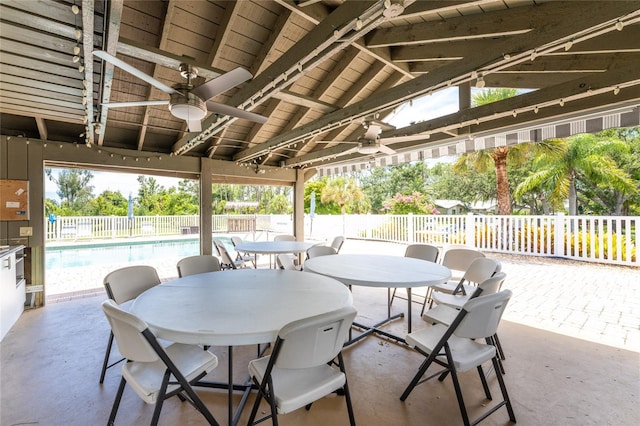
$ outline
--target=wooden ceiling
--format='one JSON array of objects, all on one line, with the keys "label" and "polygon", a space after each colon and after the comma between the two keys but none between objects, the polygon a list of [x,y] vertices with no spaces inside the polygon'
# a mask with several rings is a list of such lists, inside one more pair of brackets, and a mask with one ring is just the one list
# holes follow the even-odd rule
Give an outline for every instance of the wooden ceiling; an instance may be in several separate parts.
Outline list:
[{"label": "wooden ceiling", "polygon": [[[2,134],[103,147],[213,158],[251,166],[318,167],[370,157],[353,151],[354,145],[340,142],[357,140],[366,133],[362,123],[379,122],[382,140],[399,153],[453,143],[470,134],[488,134],[621,107],[637,108],[640,103],[640,3],[636,1],[550,1],[512,0],[437,1],[386,0],[372,1],[313,0],[239,1],[180,1],[76,0],[78,14],[73,13],[71,0],[2,0],[0,7],[0,117]],[[199,68],[196,86],[237,67],[247,68],[254,78],[212,99],[268,117],[264,124],[211,113],[202,122],[202,132],[189,132],[184,121],[173,116],[166,105],[119,108],[104,106],[116,102],[168,100],[169,94],[91,54],[102,49],[169,86],[184,82],[177,67],[184,62]],[[453,86],[460,86],[460,112],[396,129],[382,123],[391,111],[408,101]],[[536,89],[484,107],[469,108],[470,89],[481,78],[487,87]]]}]

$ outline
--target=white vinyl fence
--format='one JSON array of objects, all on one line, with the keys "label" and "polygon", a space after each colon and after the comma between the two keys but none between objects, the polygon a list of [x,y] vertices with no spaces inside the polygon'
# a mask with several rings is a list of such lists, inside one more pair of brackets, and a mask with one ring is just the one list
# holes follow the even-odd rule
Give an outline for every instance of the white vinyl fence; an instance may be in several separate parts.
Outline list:
[{"label": "white vinyl fence", "polygon": [[[468,244],[485,251],[540,256],[559,257],[586,261],[636,266],[640,266],[636,248],[640,239],[640,216],[566,216],[562,214],[550,216],[509,216],[461,215],[409,215],[318,215],[305,217],[305,238],[330,241],[339,234],[349,238],[367,239],[405,243],[426,243],[441,246],[448,244]],[[199,234],[199,216],[102,217],[57,217],[55,221],[46,221],[47,241],[69,241]],[[293,233],[292,215],[213,215],[212,222],[214,233],[239,233],[256,238],[270,238],[269,233]]]}]

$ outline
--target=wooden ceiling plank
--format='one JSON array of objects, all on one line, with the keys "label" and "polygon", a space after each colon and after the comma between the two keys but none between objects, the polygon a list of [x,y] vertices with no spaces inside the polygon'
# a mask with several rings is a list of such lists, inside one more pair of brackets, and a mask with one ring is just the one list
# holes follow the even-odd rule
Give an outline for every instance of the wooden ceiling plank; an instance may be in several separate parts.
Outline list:
[{"label": "wooden ceiling plank", "polygon": [[36,88],[30,85],[17,84],[4,76],[0,82],[0,90],[36,96],[53,99],[59,101],[64,101],[74,103],[80,103],[82,98],[82,94],[79,90],[75,95],[66,94],[58,92],[47,91],[40,88]]},{"label": "wooden ceiling plank", "polygon": [[[18,0],[4,0],[0,6],[0,15],[3,21],[3,34],[5,31],[6,22],[13,22],[24,31],[30,31],[29,27],[55,35],[75,40],[74,32],[75,28],[75,22],[74,17],[69,6],[53,2],[47,2],[45,7],[42,2]],[[95,18],[98,24],[101,25],[103,17],[97,16]],[[97,36],[96,42],[101,42],[101,37]],[[45,9],[47,16],[40,16]],[[23,40],[21,37],[16,40]]]},{"label": "wooden ceiling plank", "polygon": [[45,49],[41,46],[34,46],[9,39],[4,39],[0,38],[0,49],[3,53],[3,57],[6,53],[11,53],[49,64],[64,65],[68,66],[71,61],[71,52],[62,52]]},{"label": "wooden ceiling plank", "polygon": [[35,110],[40,110],[44,112],[48,111],[51,116],[57,112],[75,115],[81,119],[83,110],[79,108],[54,106],[37,100],[17,99],[6,96],[9,95],[4,93],[0,96],[0,103],[5,103],[8,105],[13,105],[14,109],[21,105],[24,108],[32,108]]},{"label": "wooden ceiling plank", "polygon": [[55,84],[65,86],[82,90],[82,83],[80,79],[75,79],[62,76],[57,76],[40,71],[27,69],[4,63],[0,63],[0,74],[5,75],[13,75],[23,77],[33,81],[35,85],[41,82]]},{"label": "wooden ceiling plank", "polygon": [[[57,84],[40,81],[35,81],[32,79],[19,75],[10,75],[2,73],[2,81],[5,83],[23,87],[27,87],[32,90],[38,92],[43,92],[48,96],[61,96],[64,100],[66,95],[75,97],[81,101],[82,93],[80,86],[76,88]],[[47,93],[45,92],[51,92],[51,95]]]},{"label": "wooden ceiling plank", "polygon": [[35,117],[40,117],[48,120],[73,124],[81,124],[81,118],[74,114],[68,114],[55,111],[43,111],[36,108],[26,107],[20,105],[0,104],[0,112],[8,114],[31,117],[35,119]]},{"label": "wooden ceiling plank", "polygon": [[2,23],[2,38],[14,40],[23,43],[28,44],[49,50],[61,52],[67,52],[71,55],[73,48],[76,44],[73,34],[74,28],[70,28],[71,32],[71,38],[64,36],[49,35],[43,38],[42,33],[18,26],[7,23]]},{"label": "wooden ceiling plank", "polygon": [[21,101],[27,101],[40,102],[52,106],[56,106],[68,108],[79,109],[83,108],[79,100],[72,101],[68,101],[62,100],[58,98],[52,98],[43,96],[39,93],[33,94],[28,94],[21,91],[15,91],[2,85],[3,89],[2,92],[3,96],[9,97]]},{"label": "wooden ceiling plank", "polygon": [[[249,148],[233,156],[236,161],[247,161],[267,150],[271,150],[278,146],[289,144],[305,138],[321,129],[336,127],[345,120],[365,116],[377,110],[389,108],[395,105],[399,105],[409,100],[426,93],[434,87],[443,84],[456,76],[464,75],[492,63],[505,60],[500,56],[496,58],[495,52],[526,52],[559,39],[568,38],[575,34],[625,14],[634,12],[637,5],[629,2],[617,2],[613,4],[591,3],[588,9],[582,4],[569,3],[558,6],[554,3],[545,3],[538,7],[546,9],[553,8],[555,19],[547,19],[544,25],[538,27],[525,37],[509,38],[498,42],[489,50],[481,50],[461,61],[439,68],[433,72],[399,85],[382,93],[351,105],[306,125],[283,134],[257,147]],[[564,10],[564,14],[557,13],[556,7]],[[565,16],[573,16],[570,21],[565,20]]]},{"label": "wooden ceiling plank", "polygon": [[67,55],[67,64],[63,66],[54,66],[51,64],[39,60],[12,54],[13,53],[3,52],[1,62],[22,68],[34,70],[44,73],[51,74],[54,80],[57,76],[61,76],[69,78],[78,78],[82,76],[78,71],[76,64],[72,63],[71,55]]}]

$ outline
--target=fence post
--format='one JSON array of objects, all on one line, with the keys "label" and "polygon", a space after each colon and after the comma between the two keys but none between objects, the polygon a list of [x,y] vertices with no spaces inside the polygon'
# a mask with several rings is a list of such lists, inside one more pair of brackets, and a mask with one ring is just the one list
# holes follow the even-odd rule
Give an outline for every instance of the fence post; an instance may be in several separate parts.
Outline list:
[{"label": "fence post", "polygon": [[415,231],[414,233],[415,226],[414,222],[415,218],[414,219],[414,214],[410,212],[407,216],[407,243],[412,245],[415,241]]},{"label": "fence post", "polygon": [[565,237],[564,233],[566,228],[565,226],[565,216],[563,212],[557,212],[554,218],[554,255],[557,257],[565,257],[564,247]]},{"label": "fence post", "polygon": [[475,225],[474,215],[471,211],[464,217],[465,225],[464,227],[466,232],[465,239],[465,243],[474,247],[476,247],[475,234],[476,236]]}]

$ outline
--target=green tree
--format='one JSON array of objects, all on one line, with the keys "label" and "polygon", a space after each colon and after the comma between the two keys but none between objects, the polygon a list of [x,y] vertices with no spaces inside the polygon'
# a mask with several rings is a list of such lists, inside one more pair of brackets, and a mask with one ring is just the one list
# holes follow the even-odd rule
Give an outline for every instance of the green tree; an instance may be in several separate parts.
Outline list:
[{"label": "green tree", "polygon": [[92,192],[94,187],[90,185],[93,175],[89,170],[66,169],[61,169],[56,178],[51,168],[46,168],[45,172],[49,179],[56,183],[58,187],[57,195],[60,199],[60,214],[69,215],[77,215],[82,214],[89,209],[88,203],[93,196]]},{"label": "green tree", "polygon": [[107,190],[105,191],[97,197],[90,200],[90,210],[89,214],[93,216],[111,215],[118,216],[127,216],[128,212],[128,201],[121,193]]},{"label": "green tree", "polygon": [[348,206],[364,198],[364,194],[361,189],[357,186],[352,178],[348,179],[341,177],[337,177],[327,182],[327,183],[321,195],[321,202],[324,203],[334,202],[340,206],[341,214],[346,214]]},{"label": "green tree", "polygon": [[135,212],[137,216],[160,215],[167,214],[164,208],[164,204],[166,191],[153,177],[147,177],[140,175],[137,179],[139,184],[138,195],[136,202]]},{"label": "green tree", "polygon": [[[512,210],[511,195],[507,164],[520,165],[525,163],[529,155],[534,151],[557,152],[558,148],[552,141],[539,143],[531,143],[519,144],[511,147],[507,146],[502,146],[492,149],[464,154],[460,157],[454,166],[454,170],[460,171],[474,169],[482,173],[493,167],[495,171],[496,181],[496,198],[498,206],[498,215],[510,215]],[[473,106],[484,105],[512,97],[517,94],[516,89],[488,89],[474,95],[472,99]]]},{"label": "green tree", "polygon": [[633,194],[637,192],[637,188],[628,173],[618,167],[615,162],[605,153],[629,148],[618,139],[600,139],[595,135],[583,134],[560,140],[564,147],[559,155],[549,155],[543,154],[536,158],[535,164],[538,170],[518,186],[515,192],[516,197],[521,197],[525,192],[542,190],[547,192],[550,199],[557,201],[569,200],[569,215],[578,215],[578,191],[586,192],[588,188],[594,188],[600,185],[604,187],[612,188],[624,194]]},{"label": "green tree", "polygon": [[292,212],[292,208],[291,204],[288,199],[284,194],[278,194],[269,200],[269,202],[267,206],[269,213],[276,214],[286,214]]}]

